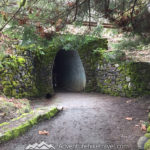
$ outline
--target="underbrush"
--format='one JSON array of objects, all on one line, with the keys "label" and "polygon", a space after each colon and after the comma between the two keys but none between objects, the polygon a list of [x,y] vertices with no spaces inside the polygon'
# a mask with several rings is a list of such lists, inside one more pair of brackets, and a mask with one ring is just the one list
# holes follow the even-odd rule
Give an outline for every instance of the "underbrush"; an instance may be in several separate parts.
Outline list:
[{"label": "underbrush", "polygon": [[11,119],[15,118],[25,113],[27,113],[31,111],[29,100],[25,99],[15,99],[13,98],[9,99],[3,96],[0,96],[0,123],[2,123],[10,120]]},{"label": "underbrush", "polygon": [[121,41],[121,42],[115,45],[116,47],[116,49],[125,50],[132,50],[130,51],[135,50],[145,50],[150,49],[150,38],[139,37],[139,36],[137,37],[124,37]]}]

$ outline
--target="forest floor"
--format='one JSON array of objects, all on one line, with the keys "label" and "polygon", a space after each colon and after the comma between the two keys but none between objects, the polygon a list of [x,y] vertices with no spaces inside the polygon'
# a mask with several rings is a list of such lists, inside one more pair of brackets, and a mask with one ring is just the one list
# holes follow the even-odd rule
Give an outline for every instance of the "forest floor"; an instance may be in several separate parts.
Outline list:
[{"label": "forest floor", "polygon": [[[52,119],[41,123],[35,126],[25,134],[21,137],[19,137],[0,146],[0,150],[24,150],[30,144],[32,145],[36,143],[40,144],[43,141],[48,144],[50,144],[58,150],[76,149],[79,150],[90,150],[88,149],[99,150],[109,149],[116,150],[137,150],[137,142],[138,138],[146,132],[141,130],[141,122],[146,121],[148,117],[147,116],[147,109],[150,104],[150,98],[132,99],[120,97],[116,97],[95,93],[57,93],[53,98],[49,99],[41,99],[33,101],[32,102],[31,106],[35,109],[45,106],[63,106],[64,110]],[[42,135],[38,134],[39,132],[45,130],[50,133],[47,135]],[[90,144],[92,147],[88,148]]]},{"label": "forest floor", "polygon": [[30,106],[29,100],[25,99],[19,99],[11,98],[7,98],[4,96],[0,96],[0,124],[6,122],[7,122],[12,119],[15,118],[16,118],[24,113],[26,113],[30,112],[31,109]]},{"label": "forest floor", "polygon": [[[114,34],[110,31],[106,33],[101,37],[109,39],[108,40],[108,51],[113,51],[117,50],[122,51],[126,54],[126,59],[131,60],[131,59],[136,62],[150,62],[150,44],[148,42],[144,44],[144,39],[138,36],[132,37],[128,36],[130,37],[125,36],[125,34],[121,33],[116,33]],[[146,37],[145,40],[147,39]]]}]

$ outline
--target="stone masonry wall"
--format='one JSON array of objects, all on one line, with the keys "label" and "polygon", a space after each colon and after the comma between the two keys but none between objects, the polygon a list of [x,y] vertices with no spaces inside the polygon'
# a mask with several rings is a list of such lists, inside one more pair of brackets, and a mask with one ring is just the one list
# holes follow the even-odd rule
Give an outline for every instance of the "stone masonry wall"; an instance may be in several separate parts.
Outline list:
[{"label": "stone masonry wall", "polygon": [[98,91],[104,93],[116,96],[135,97],[143,95],[149,95],[150,93],[150,65],[149,63],[135,62],[128,62],[112,63],[108,62],[107,64],[106,62],[104,63],[99,65],[97,69],[97,75]]},{"label": "stone masonry wall", "polygon": [[7,96],[12,97],[20,98],[25,97],[32,97],[36,95],[37,93],[37,91],[35,85],[35,79],[33,73],[33,62],[31,58],[26,56],[20,56],[14,55],[16,56],[8,56],[4,57],[1,63],[0,72],[1,72],[0,77],[1,93],[2,93]]},{"label": "stone masonry wall", "polygon": [[[136,62],[123,60],[119,61],[118,60],[114,61],[109,61],[104,57],[105,53],[110,53],[106,51],[107,47],[107,40],[95,38],[86,42],[78,49],[77,49],[84,67],[86,76],[86,86],[85,91],[90,92],[92,91],[104,93],[117,96],[136,97],[142,95],[150,95],[150,64],[148,63]],[[0,92],[7,96],[19,98],[26,97],[42,97],[47,95],[45,94],[53,94],[54,92],[52,80],[53,66],[54,62],[57,52],[61,49],[61,45],[57,46],[51,44],[48,48],[43,50],[45,55],[37,55],[34,51],[32,52],[28,49],[23,49],[19,48],[14,56],[10,56],[4,57],[0,64]]]},{"label": "stone masonry wall", "polygon": [[[95,91],[97,87],[96,86],[96,71],[97,63],[98,63],[101,56],[99,53],[95,53],[94,50],[98,48],[105,49],[107,49],[107,40],[105,39],[99,39],[97,38],[81,46],[78,50],[78,52],[79,54],[85,70],[86,78],[86,86],[85,91]],[[36,78],[36,84],[39,92],[39,96],[44,96],[47,94],[53,94],[54,92],[53,88],[52,77],[54,61],[58,51],[62,48],[58,47],[60,48],[53,47],[49,47],[49,49],[46,49],[45,52],[46,55],[40,57],[40,59],[35,58],[35,62]]]},{"label": "stone masonry wall", "polygon": [[107,40],[105,39],[99,39],[92,41],[82,46],[78,51],[84,67],[86,76],[86,86],[85,91],[87,92],[96,91],[97,89],[97,82],[96,78],[97,74],[96,70],[100,60],[102,59],[101,54],[98,52],[96,52],[102,50],[100,49],[106,50],[107,48]]}]

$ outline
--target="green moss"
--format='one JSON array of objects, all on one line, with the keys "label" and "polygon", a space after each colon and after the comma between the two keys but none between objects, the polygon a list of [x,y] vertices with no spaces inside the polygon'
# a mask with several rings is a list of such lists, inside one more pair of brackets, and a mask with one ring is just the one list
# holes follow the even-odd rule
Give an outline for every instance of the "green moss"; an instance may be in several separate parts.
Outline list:
[{"label": "green moss", "polygon": [[145,143],[144,148],[144,150],[149,150],[150,148],[150,140],[149,140]]},{"label": "green moss", "polygon": [[24,59],[26,58],[20,57],[19,56],[17,60],[19,64],[25,64],[26,60]]},{"label": "green moss", "polygon": [[12,91],[12,95],[14,98],[17,94],[16,89],[13,89]]},{"label": "green moss", "polygon": [[150,125],[147,129],[147,132],[150,133]]},{"label": "green moss", "polygon": [[29,112],[31,113],[25,113],[18,117],[11,120],[11,121],[15,121],[20,119],[30,114],[33,114],[33,111]]},{"label": "green moss", "polygon": [[[37,92],[35,93],[36,88],[35,85],[35,79],[34,75],[32,71],[33,71],[33,66],[32,64],[29,68],[28,66],[29,61],[27,61],[24,57],[20,56],[10,56],[5,58],[4,58],[2,62],[3,66],[3,70],[4,69],[1,75],[2,80],[3,92],[6,96],[11,97],[20,98],[27,97],[31,97],[37,94]],[[22,75],[22,70],[26,70],[24,72],[24,75]],[[28,68],[26,68],[27,66]],[[20,87],[22,88],[19,88]]]},{"label": "green moss", "polygon": [[150,139],[150,133],[146,133],[144,136]]},{"label": "green moss", "polygon": [[7,96],[11,96],[12,94],[12,87],[10,86],[7,86],[3,87],[3,93]]},{"label": "green moss", "polygon": [[32,126],[38,123],[38,119],[36,118],[31,119],[33,120],[29,120],[29,122]]},{"label": "green moss", "polygon": [[7,132],[6,132],[4,136],[0,137],[0,143],[2,143],[2,142],[10,140],[12,137],[12,133],[13,132],[9,131]]},{"label": "green moss", "polygon": [[38,116],[37,121],[38,119],[38,123],[40,121],[49,119],[55,115],[58,111],[58,109],[57,108],[53,108],[52,110],[51,108],[51,111],[46,113],[46,114]]},{"label": "green moss", "polygon": [[1,127],[9,124],[9,122],[3,122],[5,123],[1,123],[0,126]]},{"label": "green moss", "polygon": [[123,87],[123,89],[128,89],[128,85],[126,84],[124,84]]}]

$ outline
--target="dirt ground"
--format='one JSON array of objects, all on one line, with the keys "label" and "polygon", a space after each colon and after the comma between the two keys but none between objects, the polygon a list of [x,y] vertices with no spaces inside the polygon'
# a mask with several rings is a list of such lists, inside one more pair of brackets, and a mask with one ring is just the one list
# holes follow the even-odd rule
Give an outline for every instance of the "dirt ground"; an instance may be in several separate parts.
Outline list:
[{"label": "dirt ground", "polygon": [[30,112],[31,108],[30,110],[30,105],[29,100],[25,99],[19,99],[11,98],[7,98],[3,96],[0,96],[0,124],[6,122],[10,121],[12,119],[18,117],[24,113],[26,113]]},{"label": "dirt ground", "polygon": [[[57,93],[53,98],[48,100],[46,99],[35,100],[31,103],[33,108],[37,108],[43,106],[53,105],[58,106],[63,106],[65,109],[52,119],[41,123],[35,126],[22,136],[8,142],[0,146],[0,150],[25,150],[30,143],[32,145],[36,143],[40,144],[43,141],[49,145],[51,144],[54,147],[50,149],[63,150],[92,150],[103,150],[107,149],[116,150],[137,150],[137,141],[140,136],[144,134],[144,133],[140,128],[140,120],[147,121],[147,108],[150,103],[150,98],[140,99],[131,99],[118,97],[114,97],[95,93]],[[38,131],[46,130],[49,131],[49,135],[39,135]],[[125,119],[126,117],[131,117],[133,118],[132,122]]]}]

